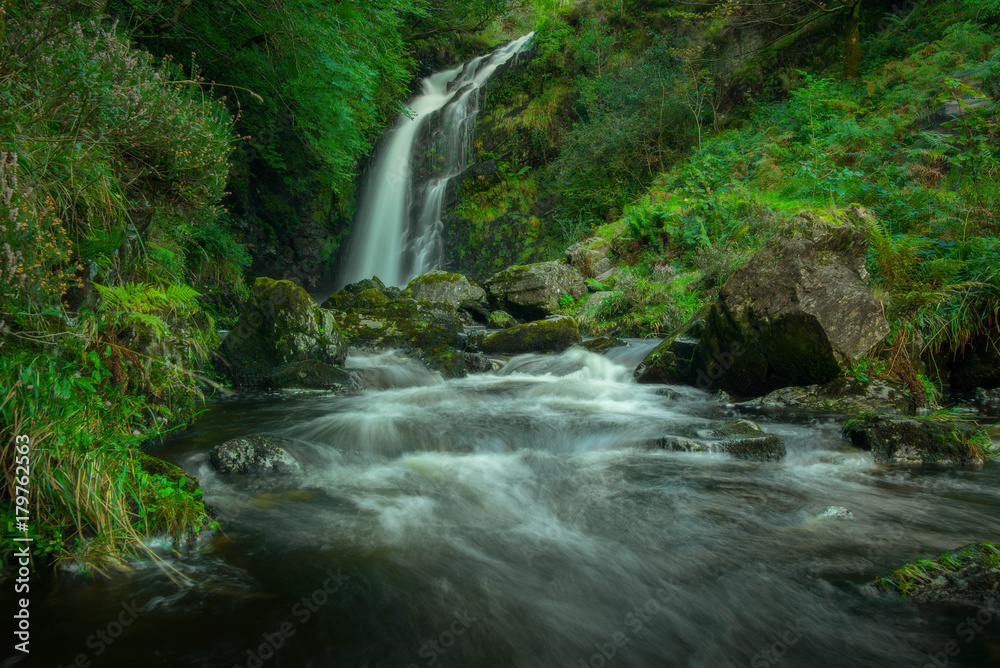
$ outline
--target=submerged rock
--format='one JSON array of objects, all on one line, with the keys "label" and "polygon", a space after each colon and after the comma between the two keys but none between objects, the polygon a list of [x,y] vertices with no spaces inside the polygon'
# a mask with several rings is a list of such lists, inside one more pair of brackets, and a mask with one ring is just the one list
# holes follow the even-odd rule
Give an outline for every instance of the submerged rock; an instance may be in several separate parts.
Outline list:
[{"label": "submerged rock", "polygon": [[505,310],[522,319],[532,320],[545,317],[553,313],[559,308],[561,295],[566,294],[577,300],[587,292],[586,284],[582,276],[568,264],[558,261],[550,261],[537,264],[512,266],[496,274],[486,281],[485,287],[491,303],[496,308]]},{"label": "submerged rock", "polygon": [[279,367],[272,371],[270,375],[271,384],[276,387],[283,388],[316,389],[333,391],[338,394],[353,394],[361,391],[361,383],[356,373],[315,360],[304,360]]},{"label": "submerged rock", "polygon": [[209,460],[213,469],[223,474],[251,474],[275,472],[280,473],[294,472],[300,470],[300,466],[288,452],[266,437],[255,434],[230,440],[216,446],[211,450]]},{"label": "submerged rock", "polygon": [[908,600],[918,603],[930,603],[977,607],[991,610],[992,614],[1000,614],[1000,545],[984,542],[969,545],[947,552],[935,559],[923,559],[903,566],[887,576],[868,584],[869,589],[901,595]]},{"label": "submerged rock", "polygon": [[227,334],[220,347],[219,353],[225,364],[222,370],[238,385],[266,385],[272,370],[285,364],[312,359],[332,365],[341,365],[345,360],[347,346],[337,327],[333,313],[318,306],[304,289],[288,281],[260,277],[256,279],[247,302],[234,329]]},{"label": "submerged rock", "polygon": [[741,420],[724,425],[713,431],[711,435],[722,440],[695,439],[677,436],[667,436],[656,441],[656,446],[667,450],[691,452],[722,452],[738,458],[763,461],[779,461],[784,458],[786,451],[784,443],[780,437],[766,433],[754,422],[747,420]]},{"label": "submerged rock", "polygon": [[834,379],[880,342],[890,332],[879,302],[869,291],[865,261],[869,213],[857,206],[836,218],[824,212],[802,213],[791,220],[786,230],[771,237],[762,249],[741,265],[721,289],[718,298],[703,316],[704,327],[687,369],[675,363],[675,372],[702,389],[722,389],[737,396],[754,397],[786,386],[820,384]]},{"label": "submerged rock", "polygon": [[515,326],[487,336],[482,343],[482,350],[488,354],[516,354],[534,352],[559,352],[581,342],[581,336],[577,322],[569,316],[557,316],[549,319],[535,321]]},{"label": "submerged rock", "polygon": [[414,278],[403,292],[403,297],[410,298],[420,301],[427,301],[448,303],[456,308],[464,304],[481,304],[486,302],[486,294],[483,288],[472,284],[464,275],[437,271],[433,271]]},{"label": "submerged rock", "polygon": [[991,443],[986,433],[975,422],[955,420],[945,420],[867,415],[849,421],[843,428],[843,434],[854,446],[871,451],[876,463],[909,466],[922,466],[982,468]]},{"label": "submerged rock", "polygon": [[816,515],[817,518],[826,518],[842,520],[854,519],[853,513],[845,507],[841,506],[827,506],[823,511]]},{"label": "submerged rock", "polygon": [[795,386],[775,390],[763,397],[737,404],[740,408],[763,409],[799,410],[814,413],[857,414],[871,412],[912,415],[916,409],[916,404],[910,391],[902,384],[876,380],[867,384],[851,379],[842,377],[823,385]]}]

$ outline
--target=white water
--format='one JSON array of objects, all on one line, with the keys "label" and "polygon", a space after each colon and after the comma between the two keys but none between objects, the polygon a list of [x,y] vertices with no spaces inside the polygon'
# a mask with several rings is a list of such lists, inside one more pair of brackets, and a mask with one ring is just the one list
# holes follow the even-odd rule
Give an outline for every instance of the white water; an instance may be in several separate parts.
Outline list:
[{"label": "white water", "polygon": [[[409,103],[410,115],[401,114],[370,170],[362,192],[350,239],[344,248],[337,287],[377,275],[386,285],[402,287],[413,277],[436,268],[441,259],[443,226],[441,211],[448,182],[466,167],[468,148],[479,107],[479,92],[498,67],[523,51],[534,33],[530,33],[485,56],[480,56],[457,68],[437,73],[424,79],[421,94]],[[440,122],[431,138],[438,144],[440,153],[432,173],[422,182],[414,183],[413,165],[416,150],[423,135],[420,129],[440,111]]]}]

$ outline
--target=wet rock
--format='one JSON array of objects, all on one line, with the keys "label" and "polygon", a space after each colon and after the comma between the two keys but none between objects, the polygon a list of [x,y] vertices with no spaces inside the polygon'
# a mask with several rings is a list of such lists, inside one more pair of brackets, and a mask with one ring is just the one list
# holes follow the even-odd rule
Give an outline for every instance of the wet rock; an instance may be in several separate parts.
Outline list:
[{"label": "wet rock", "polygon": [[820,518],[826,518],[842,520],[854,519],[853,513],[845,507],[841,506],[828,506],[815,517]]},{"label": "wet rock", "polygon": [[843,434],[854,446],[871,451],[876,463],[909,466],[961,467],[977,469],[982,468],[991,443],[986,433],[973,422],[957,420],[940,420],[872,415],[867,415],[849,421],[843,429]]},{"label": "wet rock", "polygon": [[299,471],[300,467],[288,452],[266,437],[254,434],[230,440],[214,447],[210,452],[209,461],[213,469],[221,473],[230,474],[285,473]]},{"label": "wet rock", "polygon": [[602,336],[584,341],[580,344],[584,349],[597,354],[602,354],[613,348],[628,345],[623,341],[615,337],[606,337]]},{"label": "wet rock", "polygon": [[779,389],[759,398],[737,404],[741,408],[764,410],[772,409],[805,411],[811,413],[856,414],[872,412],[907,415],[915,414],[916,405],[912,395],[906,387],[899,383],[875,380],[867,384],[851,379],[842,377],[825,384],[800,387],[796,386]]},{"label": "wet rock", "polygon": [[1000,406],[1000,388],[990,390],[986,390],[983,388],[979,387],[975,389],[973,400],[976,405],[986,407],[996,407]]},{"label": "wet rock", "polygon": [[356,373],[315,360],[305,360],[284,365],[273,370],[270,374],[270,384],[276,387],[287,388],[329,390],[339,394],[355,394],[361,390],[361,382]]},{"label": "wet rock", "polygon": [[555,312],[560,306],[559,301],[563,294],[567,294],[573,299],[578,299],[588,292],[583,278],[574,268],[563,262],[551,261],[537,264],[512,266],[496,274],[486,281],[485,287],[491,303],[496,308],[504,310],[524,320],[531,320],[543,318]]},{"label": "wet rock", "polygon": [[763,248],[742,265],[722,287],[717,300],[709,307],[704,328],[686,375],[686,381],[703,389],[718,388],[742,397],[758,396],[783,387],[821,384],[834,379],[879,343],[890,332],[879,302],[869,291],[865,260],[870,214],[858,206],[836,216],[821,212],[806,212],[794,217],[784,231],[771,237]]},{"label": "wet rock", "polygon": [[[704,330],[709,307],[704,307],[684,325],[652,350],[636,368],[634,374],[637,382],[642,383],[691,384],[694,377],[691,370],[692,357],[699,343],[701,334]],[[702,389],[709,389],[708,385]]]},{"label": "wet rock", "polygon": [[486,300],[486,293],[481,287],[474,285],[463,275],[438,271],[433,271],[414,278],[403,291],[403,297],[417,300],[447,303],[457,308],[463,304],[483,304]]},{"label": "wet rock", "polygon": [[456,309],[447,303],[398,299],[389,301],[378,309],[349,309],[345,311],[335,312],[338,326],[349,344],[362,350],[377,351],[398,348],[419,351],[419,356],[447,376],[462,375],[463,367],[461,353],[463,327],[458,317]]},{"label": "wet rock", "polygon": [[487,336],[482,345],[483,351],[488,354],[516,354],[534,352],[559,352],[581,342],[581,336],[577,322],[569,316],[558,316],[548,319],[535,321],[515,326]]},{"label": "wet rock", "polygon": [[313,359],[332,365],[341,365],[345,359],[347,346],[337,326],[333,312],[320,308],[302,288],[289,281],[278,281],[267,278],[257,278],[235,328],[227,334],[220,347],[219,355],[225,361],[221,370],[237,385],[266,385],[272,369],[294,362]]},{"label": "wet rock", "polygon": [[382,292],[372,287],[358,292],[343,290],[330,296],[323,302],[322,307],[331,310],[345,310],[353,308],[368,309],[378,308],[387,304],[391,299]]},{"label": "wet rock", "polygon": [[1000,548],[997,544],[985,542],[965,546],[945,553],[934,559],[926,559],[904,565],[890,575],[869,583],[868,589],[900,595],[910,601],[924,604],[928,603],[974,607],[988,610],[993,614],[1000,614]]},{"label": "wet rock", "polygon": [[468,373],[488,373],[495,370],[497,366],[491,359],[481,354],[465,352],[463,356],[465,364],[465,371]]},{"label": "wet rock", "polygon": [[607,258],[609,250],[608,242],[598,237],[591,237],[581,242],[574,244],[567,248],[565,255],[566,262],[579,272],[583,277],[592,278],[603,274],[611,269],[611,263]]},{"label": "wet rock", "polygon": [[669,388],[660,388],[655,391],[656,395],[664,397],[671,400],[676,400],[680,399],[682,395],[678,392]]},{"label": "wet rock", "polygon": [[748,420],[741,420],[723,426],[713,431],[710,435],[722,440],[695,439],[678,436],[663,437],[656,442],[657,447],[669,450],[691,452],[714,452],[725,453],[737,458],[764,461],[779,461],[784,458],[786,451],[783,441],[778,436],[767,434],[755,423]]}]

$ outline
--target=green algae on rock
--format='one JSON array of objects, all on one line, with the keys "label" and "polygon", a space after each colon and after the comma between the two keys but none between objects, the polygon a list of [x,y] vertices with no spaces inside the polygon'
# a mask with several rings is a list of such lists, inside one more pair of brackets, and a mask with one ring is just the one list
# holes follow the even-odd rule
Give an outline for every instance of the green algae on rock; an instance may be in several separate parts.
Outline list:
[{"label": "green algae on rock", "polygon": [[971,421],[900,417],[867,414],[851,420],[843,428],[843,436],[857,447],[871,451],[876,463],[909,466],[960,467],[978,469],[983,467],[990,445],[990,438],[978,425]]},{"label": "green algae on rock", "polygon": [[535,321],[515,326],[487,336],[482,343],[482,350],[488,354],[515,354],[533,352],[558,352],[581,342],[582,338],[576,320],[568,316],[558,316],[547,319]]}]

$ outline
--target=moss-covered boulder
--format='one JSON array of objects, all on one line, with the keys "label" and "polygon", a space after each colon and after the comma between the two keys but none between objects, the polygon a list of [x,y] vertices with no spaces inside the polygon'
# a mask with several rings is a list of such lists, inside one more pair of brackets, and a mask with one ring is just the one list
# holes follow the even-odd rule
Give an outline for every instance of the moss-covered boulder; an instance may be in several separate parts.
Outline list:
[{"label": "moss-covered boulder", "polygon": [[517,354],[535,352],[559,352],[581,342],[581,336],[577,322],[570,316],[558,316],[547,319],[535,321],[515,326],[487,336],[482,343],[482,349],[487,354]]},{"label": "moss-covered boulder", "polygon": [[960,467],[977,469],[982,468],[991,445],[988,435],[974,422],[961,420],[938,420],[926,418],[910,418],[869,414],[851,420],[843,427],[843,435],[855,446],[872,452],[876,463],[909,466]]},{"label": "moss-covered boulder", "polygon": [[272,369],[294,362],[313,359],[332,365],[341,365],[345,360],[347,346],[337,327],[333,313],[318,306],[305,290],[291,282],[260,277],[256,279],[247,302],[234,329],[227,334],[220,347],[219,354],[223,361],[222,370],[237,385],[266,385]]},{"label": "moss-covered boulder", "polygon": [[868,585],[870,589],[899,595],[913,602],[986,608],[995,614],[1000,612],[998,605],[1000,601],[1000,545],[984,542],[970,545],[946,552],[935,558],[919,560],[902,566],[890,575],[882,577]]},{"label": "moss-covered boulder", "polygon": [[271,371],[269,378],[270,384],[277,388],[327,390],[339,394],[353,394],[361,391],[361,383],[356,373],[316,360],[306,360],[286,364]]},{"label": "moss-covered boulder", "polygon": [[582,342],[581,347],[596,354],[603,354],[612,348],[628,345],[626,342],[616,337],[609,337],[603,336],[593,338]]},{"label": "moss-covered boulder", "polygon": [[214,447],[209,453],[209,461],[212,468],[220,473],[233,474],[285,473],[300,471],[301,467],[284,448],[278,446],[273,440],[255,434],[232,439]]},{"label": "moss-covered boulder", "polygon": [[427,301],[447,303],[456,308],[465,304],[484,304],[486,300],[486,294],[482,287],[472,284],[464,275],[438,271],[432,271],[415,278],[409,283],[403,293],[403,297],[410,298],[420,301]]},{"label": "moss-covered boulder", "polygon": [[486,281],[484,286],[494,309],[502,309],[523,320],[533,320],[543,318],[555,312],[560,306],[560,298],[565,294],[574,299],[578,299],[588,292],[582,275],[565,262],[551,261],[536,264],[512,266],[496,274]]},{"label": "moss-covered boulder", "polygon": [[739,403],[738,407],[759,410],[801,411],[812,414],[821,413],[848,415],[876,412],[885,414],[912,415],[916,410],[916,404],[912,392],[901,383],[881,380],[876,380],[866,383],[851,378],[841,377],[825,384],[801,387],[795,386],[779,389],[759,398]]},{"label": "moss-covered boulder", "polygon": [[833,216],[824,212],[803,213],[793,218],[783,232],[774,235],[763,247],[734,273],[721,289],[717,301],[710,306],[698,346],[692,356],[687,382],[706,389],[721,389],[738,396],[755,397],[783,387],[821,384],[834,379],[883,340],[890,330],[879,301],[869,292],[865,258],[871,215],[856,207]]}]

